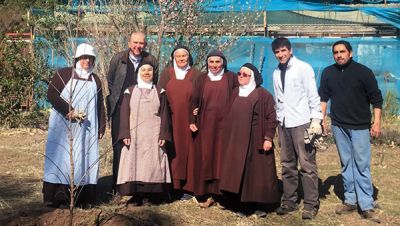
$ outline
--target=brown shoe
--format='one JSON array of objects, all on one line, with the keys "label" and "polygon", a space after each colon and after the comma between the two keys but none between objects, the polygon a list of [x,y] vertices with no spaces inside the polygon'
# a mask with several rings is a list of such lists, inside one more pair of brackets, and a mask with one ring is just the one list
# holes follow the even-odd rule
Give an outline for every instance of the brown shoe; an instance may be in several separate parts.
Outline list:
[{"label": "brown shoe", "polygon": [[298,205],[296,204],[292,207],[293,206],[289,206],[285,204],[282,204],[281,206],[276,209],[277,216],[278,215],[285,215],[298,210]]},{"label": "brown shoe", "polygon": [[205,202],[199,203],[197,204],[202,208],[207,208],[213,205],[214,205],[215,202],[213,198],[211,197],[209,197]]},{"label": "brown shoe", "polygon": [[315,218],[318,212],[318,210],[316,209],[310,210],[306,210],[304,209],[302,213],[302,219],[306,220],[310,220]]},{"label": "brown shoe", "polygon": [[381,223],[381,222],[380,218],[376,215],[374,210],[373,209],[369,209],[371,210],[362,211],[362,217],[365,219],[372,221],[372,222]]},{"label": "brown shoe", "polygon": [[335,210],[335,213],[339,215],[352,213],[353,212],[357,210],[357,206],[355,205],[344,203],[342,204],[337,206]]}]

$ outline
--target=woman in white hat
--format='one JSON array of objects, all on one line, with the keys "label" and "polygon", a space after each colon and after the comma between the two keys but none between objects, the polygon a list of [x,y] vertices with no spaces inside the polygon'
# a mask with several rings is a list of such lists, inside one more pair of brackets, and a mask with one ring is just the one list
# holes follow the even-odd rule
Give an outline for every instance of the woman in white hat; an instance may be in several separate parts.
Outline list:
[{"label": "woman in white hat", "polygon": [[[92,46],[86,43],[78,45],[74,59],[74,66],[60,69],[56,72],[49,85],[47,97],[53,108],[49,120],[48,138],[46,145],[43,185],[43,197],[44,201],[48,206],[57,207],[70,201],[69,191],[71,179],[71,175],[74,175],[73,182],[75,187],[74,191],[76,198],[76,205],[86,206],[89,204],[94,204],[96,196],[95,188],[97,183],[98,175],[99,146],[98,142],[103,136],[105,129],[105,116],[101,83],[99,78],[93,71],[96,55]],[[70,160],[73,159],[73,172],[71,169],[72,164]]]}]

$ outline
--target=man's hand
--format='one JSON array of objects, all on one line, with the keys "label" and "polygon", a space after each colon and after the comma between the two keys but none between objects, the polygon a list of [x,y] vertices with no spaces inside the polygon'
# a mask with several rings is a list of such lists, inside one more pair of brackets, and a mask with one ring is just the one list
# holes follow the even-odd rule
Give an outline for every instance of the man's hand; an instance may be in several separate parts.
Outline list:
[{"label": "man's hand", "polygon": [[382,110],[378,108],[374,108],[374,123],[372,125],[370,132],[371,137],[379,137],[381,133],[381,112]]},{"label": "man's hand", "polygon": [[322,127],[323,131],[322,135],[325,136],[329,134],[330,132],[330,130],[327,124],[327,119],[326,121],[327,113],[327,102],[321,101],[321,107],[323,119],[322,120]]},{"label": "man's hand", "polygon": [[325,116],[322,122],[322,127],[323,131],[322,135],[325,136],[329,134],[330,132],[329,128],[327,124],[327,123]]},{"label": "man's hand", "polygon": [[381,127],[380,122],[374,122],[372,125],[370,132],[371,137],[375,137],[378,138],[381,134]]}]

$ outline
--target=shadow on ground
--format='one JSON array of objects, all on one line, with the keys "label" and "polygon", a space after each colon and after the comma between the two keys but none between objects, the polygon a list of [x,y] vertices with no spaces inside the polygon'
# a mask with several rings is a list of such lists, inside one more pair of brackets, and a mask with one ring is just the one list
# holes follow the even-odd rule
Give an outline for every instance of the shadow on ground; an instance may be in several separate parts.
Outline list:
[{"label": "shadow on ground", "polygon": [[[343,181],[342,176],[339,174],[335,176],[329,176],[323,183],[320,179],[319,182],[319,190],[320,198],[326,198],[327,195],[330,195],[330,190],[333,185],[333,190],[335,194],[340,200],[344,201],[344,194]],[[379,191],[375,185],[373,183],[373,200],[377,200],[378,195]]]},{"label": "shadow on ground", "polygon": [[[337,174],[339,175],[329,177],[324,181],[323,181],[319,178],[318,177],[319,198],[319,199],[323,199],[327,198],[327,196],[331,195],[330,189],[333,187],[333,191],[336,196],[343,202],[344,202],[344,195],[343,180],[341,174]],[[298,191],[299,202],[304,199],[304,192],[301,181],[301,175],[299,171],[298,178],[298,184],[299,186],[297,191]],[[373,197],[374,201],[376,201],[378,196],[379,191],[375,185],[373,183]],[[282,187],[280,187],[281,191],[283,191]],[[281,180],[280,183],[282,183]],[[279,185],[282,186],[282,184]]]}]

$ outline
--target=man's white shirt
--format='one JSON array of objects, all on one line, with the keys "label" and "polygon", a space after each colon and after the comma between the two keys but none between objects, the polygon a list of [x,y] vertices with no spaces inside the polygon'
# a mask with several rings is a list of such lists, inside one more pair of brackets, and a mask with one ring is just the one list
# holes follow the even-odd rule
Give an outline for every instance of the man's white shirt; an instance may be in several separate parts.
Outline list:
[{"label": "man's white shirt", "polygon": [[275,96],[277,119],[282,126],[284,120],[285,127],[290,128],[299,126],[310,122],[310,118],[322,119],[322,115],[320,103],[320,97],[319,97],[316,84],[314,71],[310,65],[300,60],[293,56],[289,61],[285,75],[285,88],[283,93],[281,78],[281,70],[277,67],[273,73],[273,84]]}]

